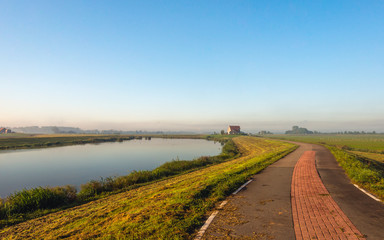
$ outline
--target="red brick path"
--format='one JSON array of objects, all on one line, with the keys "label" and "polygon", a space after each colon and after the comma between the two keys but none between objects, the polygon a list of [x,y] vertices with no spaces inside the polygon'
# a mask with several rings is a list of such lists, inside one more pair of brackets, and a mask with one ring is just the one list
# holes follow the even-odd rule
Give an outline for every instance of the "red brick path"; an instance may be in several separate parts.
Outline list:
[{"label": "red brick path", "polygon": [[297,240],[301,240],[320,239],[324,240],[335,239],[365,239],[356,227],[352,223],[332,198],[319,177],[315,164],[315,151],[306,151],[300,158],[296,165],[293,173],[291,189],[291,194],[292,210],[295,234]]}]

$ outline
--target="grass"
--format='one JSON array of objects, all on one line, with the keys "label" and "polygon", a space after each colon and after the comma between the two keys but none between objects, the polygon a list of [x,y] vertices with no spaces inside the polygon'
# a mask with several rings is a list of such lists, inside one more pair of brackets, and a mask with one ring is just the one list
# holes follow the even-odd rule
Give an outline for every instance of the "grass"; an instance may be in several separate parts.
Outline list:
[{"label": "grass", "polygon": [[117,194],[112,195],[86,204],[51,214],[0,230],[0,238],[5,239],[41,238],[48,239],[68,238],[79,239],[190,239],[196,231],[204,222],[208,213],[219,201],[223,199],[248,179],[248,178],[295,149],[295,147],[291,144],[251,137],[238,137],[233,140],[241,153],[242,157],[214,165],[181,175],[170,178]]},{"label": "grass", "polygon": [[367,152],[355,151],[348,151],[354,154],[359,155],[363,157],[371,159],[384,163],[384,154],[376,153]]},{"label": "grass", "polygon": [[[29,136],[22,135],[15,137],[0,137],[0,150],[28,149],[29,148],[39,148],[52,147],[72,145],[81,144],[92,143],[113,142],[117,141],[130,140],[138,137],[133,136],[113,135],[31,135]],[[8,135],[7,133],[3,135]]]},{"label": "grass", "polygon": [[384,134],[350,135],[351,134],[342,135],[320,134],[318,135],[280,135],[270,136],[270,137],[294,141],[322,144],[328,148],[335,157],[339,164],[345,171],[352,182],[366,189],[384,201],[384,153]]},{"label": "grass", "polygon": [[16,133],[9,133],[7,134],[0,134],[0,138],[14,138],[27,137],[31,137],[34,135],[32,134]]},{"label": "grass", "polygon": [[4,216],[8,217],[14,215],[27,212],[32,212],[38,209],[53,208],[66,204],[73,202],[76,198],[76,189],[71,186],[67,186],[63,187],[45,188],[41,187],[35,188],[28,190],[24,189],[9,196],[2,206],[2,208],[0,211],[0,216],[4,217]]}]

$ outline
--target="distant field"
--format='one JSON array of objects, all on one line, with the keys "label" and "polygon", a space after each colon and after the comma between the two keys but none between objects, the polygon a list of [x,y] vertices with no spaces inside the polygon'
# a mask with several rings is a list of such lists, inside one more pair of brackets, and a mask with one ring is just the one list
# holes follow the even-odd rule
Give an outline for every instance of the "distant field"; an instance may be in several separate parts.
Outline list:
[{"label": "distant field", "polygon": [[368,152],[352,151],[348,151],[358,155],[371,159],[384,163],[384,154],[374,153]]},{"label": "distant field", "polygon": [[48,239],[68,238],[75,239],[191,239],[197,228],[204,223],[206,215],[214,205],[247,180],[251,176],[295,149],[294,145],[277,141],[250,137],[239,137],[233,139],[242,154],[242,157],[172,178],[104,198],[76,207],[42,217],[0,230],[0,239],[7,239],[41,238]]},{"label": "distant field", "polygon": [[384,153],[384,134],[358,134],[354,135],[350,134],[343,134],[339,135],[335,134],[313,134],[309,135],[268,135],[268,137],[275,138],[297,141],[316,143],[324,143],[346,149],[347,150],[351,150],[363,152],[367,152]]},{"label": "distant field", "polygon": [[25,137],[31,137],[34,135],[32,134],[16,133],[9,133],[7,134],[0,134],[0,138],[10,138]]}]

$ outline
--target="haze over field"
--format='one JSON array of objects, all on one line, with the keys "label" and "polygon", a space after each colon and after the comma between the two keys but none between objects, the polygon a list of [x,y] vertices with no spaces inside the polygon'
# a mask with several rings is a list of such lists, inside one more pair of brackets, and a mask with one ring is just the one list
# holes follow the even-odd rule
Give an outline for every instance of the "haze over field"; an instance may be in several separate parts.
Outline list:
[{"label": "haze over field", "polygon": [[359,130],[384,132],[384,2],[351,0],[327,1],[78,1],[0,1],[0,100],[1,106],[0,125],[13,127],[34,125],[65,126],[93,129],[149,130],[218,131],[230,124],[241,125],[243,131],[273,130],[284,131],[296,125],[319,131]]}]

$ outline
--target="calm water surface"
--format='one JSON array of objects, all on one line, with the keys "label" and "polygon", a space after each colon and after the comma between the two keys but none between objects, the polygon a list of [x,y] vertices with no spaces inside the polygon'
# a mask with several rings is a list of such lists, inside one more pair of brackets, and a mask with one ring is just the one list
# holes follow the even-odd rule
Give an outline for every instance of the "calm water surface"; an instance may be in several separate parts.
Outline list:
[{"label": "calm water surface", "polygon": [[177,158],[185,160],[191,160],[200,156],[217,155],[221,152],[221,144],[199,139],[166,139],[152,138],[152,140],[134,140],[122,142],[80,145],[42,149],[24,150],[0,151],[0,197],[5,197],[15,191],[38,186],[59,186],[68,184],[78,186],[93,179],[97,180],[103,177],[125,175],[133,170],[151,170],[166,162],[170,161]]}]

